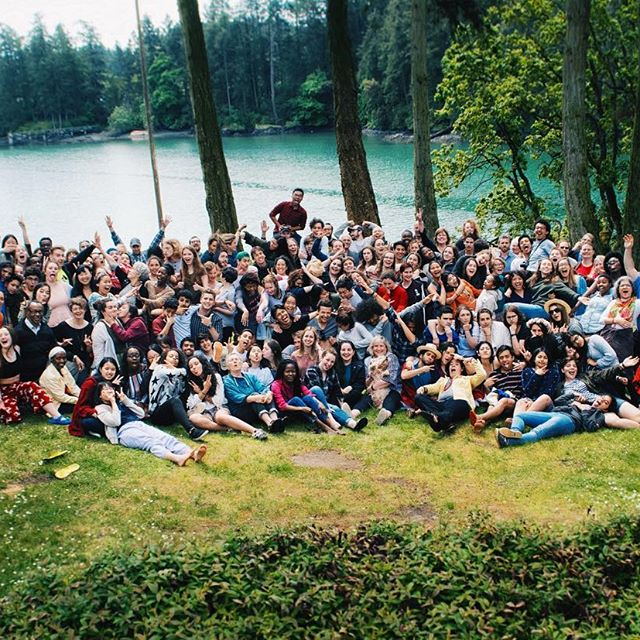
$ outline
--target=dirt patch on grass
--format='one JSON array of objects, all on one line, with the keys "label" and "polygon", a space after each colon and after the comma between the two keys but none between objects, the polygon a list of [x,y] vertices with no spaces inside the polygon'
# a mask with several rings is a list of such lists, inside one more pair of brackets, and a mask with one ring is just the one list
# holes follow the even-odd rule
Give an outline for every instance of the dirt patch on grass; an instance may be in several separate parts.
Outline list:
[{"label": "dirt patch on grass", "polygon": [[402,521],[414,523],[434,524],[438,519],[437,514],[430,503],[421,503],[414,505],[409,505],[400,509],[393,514],[393,518]]},{"label": "dirt patch on grass", "polygon": [[51,482],[53,478],[49,475],[45,474],[32,474],[10,484],[0,490],[0,493],[5,495],[14,496],[16,495],[29,486]]},{"label": "dirt patch on grass", "polygon": [[339,452],[330,450],[316,451],[292,456],[292,462],[296,465],[311,468],[323,468],[337,470],[358,470],[362,468],[362,463],[358,460],[348,458]]}]

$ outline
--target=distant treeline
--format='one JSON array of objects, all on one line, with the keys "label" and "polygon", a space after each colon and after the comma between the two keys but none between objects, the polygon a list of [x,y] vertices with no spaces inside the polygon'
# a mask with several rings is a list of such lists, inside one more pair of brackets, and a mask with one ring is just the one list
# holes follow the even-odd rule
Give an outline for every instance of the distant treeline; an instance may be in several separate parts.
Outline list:
[{"label": "distant treeline", "polygon": [[[324,0],[245,0],[241,8],[231,11],[224,0],[212,0],[204,12],[204,25],[217,108],[222,127],[233,130],[252,130],[256,125],[269,124],[310,127],[331,126],[332,104]],[[0,136],[10,131],[97,124],[122,132],[143,126],[138,42],[133,38],[126,47],[105,48],[93,26],[86,24],[77,39],[71,39],[61,24],[50,34],[36,15],[31,32],[24,39],[6,25],[0,25]],[[394,131],[411,128],[410,66],[409,36],[411,3],[404,0],[356,0],[350,3],[350,25],[358,63],[363,126]],[[156,128],[174,130],[189,128],[192,119],[180,24],[169,22],[158,27],[145,17],[143,28]],[[441,77],[441,60],[451,37],[451,16],[444,16],[433,0],[434,10],[430,24],[430,72],[431,96]]]}]

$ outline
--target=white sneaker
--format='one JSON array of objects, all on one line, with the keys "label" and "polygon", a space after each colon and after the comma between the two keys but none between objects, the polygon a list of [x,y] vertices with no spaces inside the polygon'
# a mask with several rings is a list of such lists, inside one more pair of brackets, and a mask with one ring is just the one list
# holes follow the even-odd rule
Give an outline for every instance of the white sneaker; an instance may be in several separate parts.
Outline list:
[{"label": "white sneaker", "polygon": [[376,424],[380,426],[382,426],[392,415],[392,414],[389,410],[382,408],[379,412],[377,417],[376,420]]},{"label": "white sneaker", "polygon": [[261,429],[257,429],[252,435],[253,438],[259,440],[265,440],[268,438],[268,434],[263,430]]},{"label": "white sneaker", "polygon": [[350,415],[352,413],[352,409],[351,408],[347,402],[342,402],[340,406],[341,406],[341,409]]}]

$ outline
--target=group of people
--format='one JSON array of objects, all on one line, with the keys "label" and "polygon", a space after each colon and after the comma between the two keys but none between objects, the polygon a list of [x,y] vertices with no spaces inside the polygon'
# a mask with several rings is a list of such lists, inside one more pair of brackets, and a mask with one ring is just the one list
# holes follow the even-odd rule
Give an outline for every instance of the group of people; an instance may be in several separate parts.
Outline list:
[{"label": "group of people", "polygon": [[573,246],[567,239],[552,239],[550,222],[538,220],[531,234],[486,241],[474,220],[466,220],[457,240],[444,227],[427,234],[421,211],[399,239],[389,240],[380,225],[349,221],[337,229],[317,218],[307,221],[302,189],[294,189],[291,199],[276,205],[255,236],[243,225],[234,233],[213,233],[205,244],[194,235],[185,242],[167,237],[168,217],[145,250],[139,237],[123,243],[110,217],[105,218],[113,246],[105,248],[99,234],[69,250],[45,236],[33,247],[24,220],[18,220],[23,236],[5,235],[0,252],[0,417],[5,424],[19,423],[25,404],[69,429],[70,435],[103,437],[115,444],[144,450],[182,466],[206,455],[206,444],[190,447],[158,427],[179,423],[191,439],[201,441],[210,431],[237,431],[260,441],[283,431],[290,420],[300,420],[315,431],[336,436],[363,430],[369,422],[364,413],[371,408],[380,427],[401,410],[441,433],[468,419],[478,433],[493,421],[501,448],[602,427],[640,428],[640,382],[638,329],[640,277],[633,260],[634,236],[625,236],[623,251],[597,255],[589,233]]}]

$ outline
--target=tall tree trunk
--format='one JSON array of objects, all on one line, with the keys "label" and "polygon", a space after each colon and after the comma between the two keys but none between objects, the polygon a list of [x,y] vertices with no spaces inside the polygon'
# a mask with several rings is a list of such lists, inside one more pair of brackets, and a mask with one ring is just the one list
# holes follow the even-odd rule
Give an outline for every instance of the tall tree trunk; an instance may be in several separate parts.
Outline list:
[{"label": "tall tree trunk", "polygon": [[227,58],[226,43],[223,46],[223,60],[225,80],[226,93],[228,113],[229,118],[231,116],[232,108],[230,87]]},{"label": "tall tree trunk", "polygon": [[236,232],[238,225],[231,184],[224,155],[221,136],[212,94],[204,36],[198,8],[197,0],[178,0],[178,5],[183,34],[190,84],[190,89],[196,135],[204,181],[206,197],[206,206],[212,231]]},{"label": "tall tree trunk", "polygon": [[366,220],[379,224],[378,210],[367,164],[358,112],[358,100],[356,78],[348,30],[347,7],[347,0],[328,0],[327,15],[334,100],[336,142],[340,169],[342,190],[348,219],[360,223]]},{"label": "tall tree trunk", "polygon": [[276,106],[275,83],[275,31],[273,25],[273,19],[269,19],[269,60],[270,82],[270,93],[272,110],[272,114],[274,119],[274,123],[277,124],[279,120]]},{"label": "tall tree trunk", "polygon": [[[640,60],[636,59],[636,86],[634,122],[632,135],[627,187],[623,215],[623,233],[634,233],[639,236],[640,224],[638,220],[640,213]],[[634,254],[636,261],[640,258],[640,238],[636,238],[634,246]],[[640,13],[639,11],[638,21],[639,35],[640,33]],[[639,37],[639,50],[640,48],[640,35]]]},{"label": "tall tree trunk", "polygon": [[585,73],[587,56],[590,0],[566,0],[566,34],[563,67],[563,150],[564,164],[563,171],[564,195],[568,230],[573,243],[588,231],[596,236],[596,245],[600,244],[599,225],[595,215],[595,208],[591,198],[587,158],[586,129],[585,125],[586,115],[586,78]]},{"label": "tall tree trunk", "polygon": [[414,148],[414,193],[416,209],[422,209],[426,232],[432,237],[439,226],[436,201],[431,157],[427,57],[427,0],[412,0],[411,57],[411,85],[413,116]]}]

